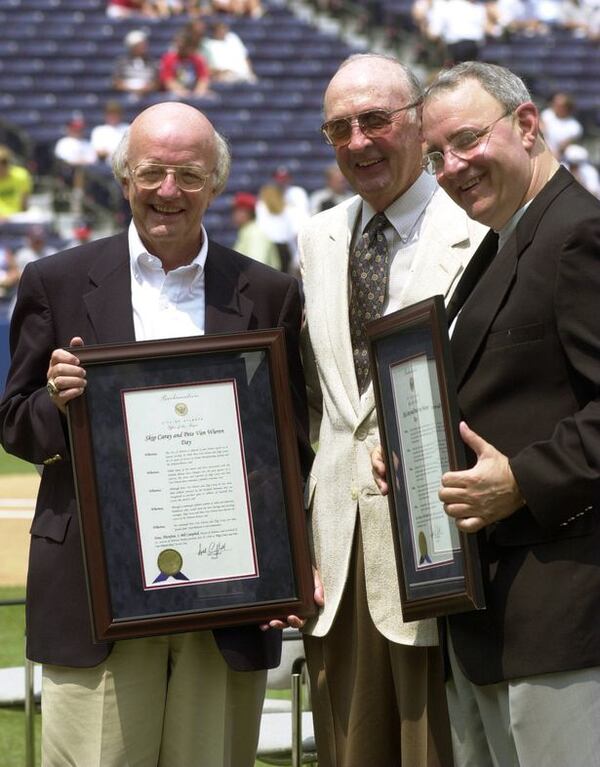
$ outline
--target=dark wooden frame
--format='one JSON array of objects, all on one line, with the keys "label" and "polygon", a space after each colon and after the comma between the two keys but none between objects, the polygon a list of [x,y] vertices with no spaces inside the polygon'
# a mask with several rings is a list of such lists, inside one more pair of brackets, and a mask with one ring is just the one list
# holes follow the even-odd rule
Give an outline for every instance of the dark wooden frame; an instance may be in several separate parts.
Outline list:
[{"label": "dark wooden frame", "polygon": [[[448,458],[448,470],[459,470],[466,467],[464,448],[459,433],[459,413],[443,296],[436,296],[385,316],[367,325],[371,365],[382,446],[389,474],[392,466],[392,446],[402,448],[395,405],[390,397],[392,365],[409,360],[416,355],[426,354],[429,361],[434,358],[439,391]],[[407,544],[410,527],[408,492],[398,488],[390,476],[388,495],[400,587],[403,619],[409,621],[478,609],[485,607],[480,563],[476,536],[459,532],[460,550],[453,550],[451,564],[434,565],[419,574],[413,548]],[[400,448],[396,453],[404,466],[405,459]]]},{"label": "dark wooden frame", "polygon": [[[87,370],[87,391],[68,405],[68,422],[93,634],[96,641],[121,639],[262,622],[291,614],[307,617],[314,613],[313,585],[305,519],[301,478],[283,328],[277,329],[120,345],[105,345],[72,349]],[[246,408],[249,414],[241,431],[245,454],[247,438],[254,452],[263,449],[273,492],[249,491],[253,522],[263,530],[256,542],[258,556],[264,564],[253,586],[240,585],[221,594],[214,584],[196,584],[176,589],[154,590],[150,599],[138,578],[137,555],[127,537],[110,531],[115,527],[136,525],[133,498],[123,498],[123,493],[106,504],[103,497],[131,485],[129,461],[121,459],[124,426],[120,403],[120,390],[201,382],[213,379],[210,370],[238,364],[243,353],[259,353],[263,372],[259,379],[258,399],[263,403],[259,413],[251,412],[255,399],[248,394]],[[115,566],[109,547],[121,548],[133,581],[124,583],[120,564]],[[167,593],[183,595],[183,604],[172,607]],[[244,593],[247,587],[257,590],[255,596]],[[244,405],[240,403],[241,421],[245,418]],[[204,380],[201,374],[203,366],[209,375]],[[264,433],[273,435],[275,439],[265,439]]]}]

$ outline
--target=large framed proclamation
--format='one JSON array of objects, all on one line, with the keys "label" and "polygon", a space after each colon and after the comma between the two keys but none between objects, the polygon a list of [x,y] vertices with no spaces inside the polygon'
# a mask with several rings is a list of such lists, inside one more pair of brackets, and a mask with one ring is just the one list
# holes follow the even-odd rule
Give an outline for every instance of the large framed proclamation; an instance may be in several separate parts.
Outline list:
[{"label": "large framed proclamation", "polygon": [[160,341],[72,348],[86,370],[87,384],[84,394],[68,403],[68,421],[93,631],[96,641],[128,638],[261,622],[291,614],[307,617],[314,612],[313,585],[305,522],[300,471],[283,329],[277,329]]},{"label": "large framed proclamation", "polygon": [[371,364],[381,439],[388,472],[389,502],[400,587],[403,618],[408,621],[484,608],[483,588],[476,536],[460,532],[446,514],[438,497],[442,473],[466,467],[463,445],[459,435],[459,417],[443,296],[435,296],[367,324]]}]

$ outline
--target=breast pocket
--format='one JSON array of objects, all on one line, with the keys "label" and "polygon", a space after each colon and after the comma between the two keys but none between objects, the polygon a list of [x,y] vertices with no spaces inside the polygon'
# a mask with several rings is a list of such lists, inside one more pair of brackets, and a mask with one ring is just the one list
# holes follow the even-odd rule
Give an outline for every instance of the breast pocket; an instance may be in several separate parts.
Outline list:
[{"label": "breast pocket", "polygon": [[489,335],[485,346],[487,350],[493,350],[539,341],[544,337],[544,327],[543,323],[534,323],[493,332]]}]

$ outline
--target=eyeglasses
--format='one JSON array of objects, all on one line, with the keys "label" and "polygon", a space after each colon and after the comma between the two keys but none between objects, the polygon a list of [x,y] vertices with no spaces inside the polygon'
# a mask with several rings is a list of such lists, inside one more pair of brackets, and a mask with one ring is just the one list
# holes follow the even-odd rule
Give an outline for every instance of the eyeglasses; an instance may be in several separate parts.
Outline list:
[{"label": "eyeglasses", "polygon": [[132,169],[128,169],[131,177],[138,187],[147,190],[153,190],[160,187],[169,173],[173,173],[175,177],[175,183],[180,190],[188,192],[197,192],[203,189],[209,176],[196,167],[192,166],[165,165],[153,163],[142,163]]},{"label": "eyeglasses", "polygon": [[418,106],[421,100],[391,111],[380,109],[375,109],[356,114],[327,121],[321,127],[321,131],[329,144],[337,148],[347,145],[350,141],[352,136],[352,126],[356,123],[364,135],[369,138],[385,134],[390,129],[393,122],[401,112]]},{"label": "eyeglasses", "polygon": [[459,133],[450,141],[447,149],[443,151],[431,151],[423,156],[422,165],[423,169],[433,176],[444,170],[445,152],[448,151],[458,159],[467,160],[471,159],[478,152],[481,145],[481,139],[487,135],[488,141],[496,124],[506,117],[512,114],[513,110],[507,110],[498,118],[491,123],[486,127],[478,131],[466,130]]}]

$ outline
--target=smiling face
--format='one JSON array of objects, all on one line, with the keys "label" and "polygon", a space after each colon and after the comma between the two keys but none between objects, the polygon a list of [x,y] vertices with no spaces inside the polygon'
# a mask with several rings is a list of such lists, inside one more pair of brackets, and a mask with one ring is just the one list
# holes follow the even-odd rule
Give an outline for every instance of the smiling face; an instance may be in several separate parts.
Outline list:
[{"label": "smiling face", "polygon": [[448,147],[465,131],[479,132],[503,115],[505,107],[485,90],[476,80],[470,79],[451,90],[439,90],[426,100],[423,110],[423,135],[427,152],[439,151],[444,153],[444,165],[436,174],[438,182],[448,194],[473,219],[499,231],[512,216],[536,191],[536,161],[538,126],[537,110],[531,102],[526,102],[517,107],[514,112],[496,123],[491,131],[481,138],[478,148],[467,160],[456,157]]},{"label": "smiling face", "polygon": [[142,241],[149,252],[160,258],[167,269],[190,262],[197,254],[201,244],[201,223],[203,215],[214,196],[212,173],[215,167],[217,157],[214,130],[208,120],[195,109],[184,104],[164,103],[148,108],[132,123],[127,158],[129,168],[133,169],[141,163],[157,163],[165,165],[193,166],[210,177],[200,192],[186,192],[177,187],[173,173],[169,173],[157,190],[140,189],[127,174],[123,181],[123,191],[130,204],[133,220]]},{"label": "smiling face", "polygon": [[[419,122],[413,110],[402,111],[392,123],[388,132],[370,139],[363,134],[357,124],[353,124],[350,142],[345,146],[336,148],[336,158],[340,169],[355,192],[372,205],[375,210],[381,212],[408,189],[421,173],[421,146],[419,134]],[[367,58],[354,61],[345,66],[334,76],[325,94],[324,107],[326,121],[348,116],[374,109],[395,110],[412,102],[413,96],[400,68],[393,63],[382,59]]]}]

